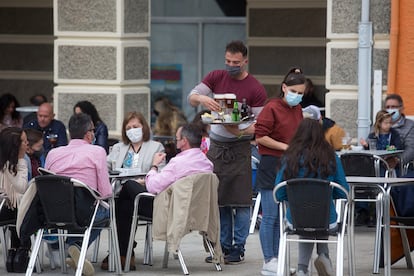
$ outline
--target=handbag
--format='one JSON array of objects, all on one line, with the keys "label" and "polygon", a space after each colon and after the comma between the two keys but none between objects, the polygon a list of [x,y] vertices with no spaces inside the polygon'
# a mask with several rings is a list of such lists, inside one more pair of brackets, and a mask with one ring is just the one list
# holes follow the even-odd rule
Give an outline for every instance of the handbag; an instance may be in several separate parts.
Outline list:
[{"label": "handbag", "polygon": [[15,273],[22,273],[26,272],[29,260],[29,248],[27,248],[19,247],[16,252],[15,255],[13,262],[13,268]]}]

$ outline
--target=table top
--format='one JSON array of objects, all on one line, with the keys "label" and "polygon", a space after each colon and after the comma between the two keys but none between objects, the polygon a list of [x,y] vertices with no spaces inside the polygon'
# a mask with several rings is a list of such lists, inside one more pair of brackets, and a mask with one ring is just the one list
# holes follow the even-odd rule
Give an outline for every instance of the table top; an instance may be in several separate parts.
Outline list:
[{"label": "table top", "polygon": [[399,183],[414,182],[414,178],[409,178],[385,177],[371,177],[353,176],[347,176],[346,178],[347,182],[352,183],[369,183],[376,184],[381,183],[394,184]]},{"label": "table top", "polygon": [[336,152],[338,156],[340,156],[345,153],[356,153],[369,154],[376,155],[382,157],[386,156],[399,155],[403,153],[405,151],[403,150],[395,150],[391,151],[385,150],[362,150],[358,151],[354,150],[342,150]]},{"label": "table top", "polygon": [[145,177],[147,173],[137,169],[115,168],[117,169],[114,170],[120,173],[118,174],[110,174],[110,178],[117,178],[136,177]]}]

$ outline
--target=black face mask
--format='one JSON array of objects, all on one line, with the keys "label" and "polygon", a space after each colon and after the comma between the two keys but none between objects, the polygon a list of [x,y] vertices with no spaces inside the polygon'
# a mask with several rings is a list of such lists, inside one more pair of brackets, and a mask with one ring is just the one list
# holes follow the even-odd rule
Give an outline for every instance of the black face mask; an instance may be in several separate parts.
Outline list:
[{"label": "black face mask", "polygon": [[37,151],[33,151],[32,155],[36,158],[39,159],[40,159],[40,158],[44,153],[43,147],[41,150]]},{"label": "black face mask", "polygon": [[159,112],[157,110],[153,109],[153,114],[154,112],[155,116],[159,116]]}]

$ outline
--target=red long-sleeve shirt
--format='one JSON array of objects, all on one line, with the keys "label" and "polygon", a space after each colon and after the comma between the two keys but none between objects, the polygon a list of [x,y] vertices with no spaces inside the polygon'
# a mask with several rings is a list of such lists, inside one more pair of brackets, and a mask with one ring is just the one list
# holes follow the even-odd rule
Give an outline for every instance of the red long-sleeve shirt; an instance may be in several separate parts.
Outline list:
[{"label": "red long-sleeve shirt", "polygon": [[[300,105],[292,107],[287,104],[282,98],[277,98],[269,100],[257,118],[255,129],[256,139],[264,136],[268,136],[274,140],[288,144],[295,133],[299,124],[303,118],[302,110]],[[272,149],[262,145],[259,142],[258,146],[260,155],[270,155],[279,157],[283,155],[284,151]]]}]

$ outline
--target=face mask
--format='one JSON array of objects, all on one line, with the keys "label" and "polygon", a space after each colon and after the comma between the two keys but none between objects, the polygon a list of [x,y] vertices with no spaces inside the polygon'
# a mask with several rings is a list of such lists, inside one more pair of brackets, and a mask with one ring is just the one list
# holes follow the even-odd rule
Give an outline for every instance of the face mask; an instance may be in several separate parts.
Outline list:
[{"label": "face mask", "polygon": [[90,144],[95,145],[96,141],[96,137],[94,133],[92,141],[92,143]]},{"label": "face mask", "polygon": [[44,152],[43,147],[42,149],[37,151],[33,150],[32,156],[33,155],[36,159],[40,159],[40,158],[43,154]]},{"label": "face mask", "polygon": [[287,90],[286,100],[289,106],[293,106],[291,107],[298,105],[302,100],[303,95],[291,92],[292,91]]},{"label": "face mask", "polygon": [[142,132],[142,128],[133,128],[128,130],[127,129],[126,134],[127,136],[132,143],[137,143],[141,141],[142,139],[143,134]]},{"label": "face mask", "polygon": [[231,66],[226,64],[226,69],[227,73],[231,76],[236,76],[240,74],[241,72],[241,66]]},{"label": "face mask", "polygon": [[391,114],[391,113],[395,112],[394,113],[391,118],[393,122],[397,121],[400,116],[399,109],[387,109],[386,111]]}]

